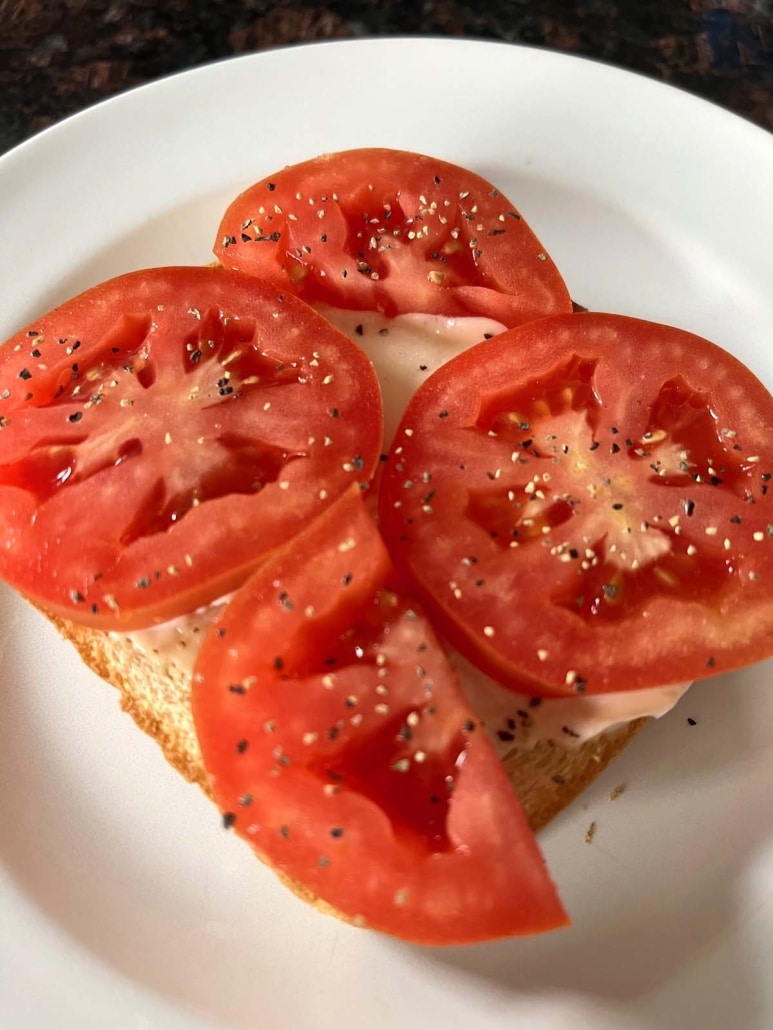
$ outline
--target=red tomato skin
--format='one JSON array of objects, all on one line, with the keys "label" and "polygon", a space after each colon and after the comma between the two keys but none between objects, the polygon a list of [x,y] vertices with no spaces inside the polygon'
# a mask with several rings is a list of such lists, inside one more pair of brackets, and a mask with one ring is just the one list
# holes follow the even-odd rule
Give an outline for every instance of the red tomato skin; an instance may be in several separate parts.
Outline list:
[{"label": "red tomato skin", "polygon": [[274,553],[237,594],[209,629],[194,669],[192,708],[211,789],[227,823],[308,900],[310,896],[348,920],[416,943],[442,945],[539,932],[564,925],[567,919],[517,799],[490,744],[467,704],[429,624],[410,599],[392,591],[394,570],[361,497],[351,490],[312,522],[292,544]]},{"label": "red tomato skin", "polygon": [[494,186],[478,175],[447,162],[419,154],[381,148],[365,148],[324,155],[287,168],[252,185],[230,204],[219,228],[213,252],[224,266],[263,276],[309,301],[350,309],[379,311],[388,317],[413,311],[456,317],[468,315],[487,316],[510,327],[541,316],[573,310],[567,287],[550,257],[518,211]]},{"label": "red tomato skin", "polygon": [[434,374],[409,403],[385,468],[379,503],[380,526],[392,555],[440,629],[466,657],[504,685],[547,697],[639,689],[703,678],[768,658],[773,650],[773,514],[768,484],[773,468],[773,400],[764,385],[736,359],[715,345],[681,330],[615,315],[589,313],[541,320],[475,346]]},{"label": "red tomato skin", "polygon": [[366,485],[378,460],[383,426],[379,386],[371,365],[355,346],[302,302],[242,274],[213,268],[164,268],[131,273],[85,291],[14,335],[0,350],[0,576],[50,612],[107,630],[143,627],[204,605],[238,585],[267,553],[355,481]]}]

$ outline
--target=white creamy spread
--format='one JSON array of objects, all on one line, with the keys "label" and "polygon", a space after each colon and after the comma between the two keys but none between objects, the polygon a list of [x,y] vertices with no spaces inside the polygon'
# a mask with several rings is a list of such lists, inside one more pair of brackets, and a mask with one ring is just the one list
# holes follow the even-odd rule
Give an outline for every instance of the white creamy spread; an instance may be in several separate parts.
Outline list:
[{"label": "white creamy spread", "polygon": [[[648,689],[595,695],[537,699],[507,690],[453,651],[449,656],[471,708],[484,725],[497,753],[502,757],[516,747],[531,747],[541,740],[553,740],[568,747],[577,746],[615,726],[643,717],[660,717],[670,710],[688,689],[689,684],[678,684]],[[172,663],[191,677],[199,647],[211,622],[230,596],[226,596],[209,606],[150,628],[127,634],[134,644],[147,653],[155,654],[163,665]]]},{"label": "white creamy spread", "polygon": [[[552,740],[575,747],[615,726],[643,717],[660,717],[671,709],[690,686],[685,684],[609,694],[538,700],[507,690],[456,654],[450,656],[473,712],[482,720],[497,752],[503,756],[516,746],[531,747],[541,740]],[[505,329],[503,325],[490,319],[476,317],[458,318],[408,313],[389,320],[376,313],[342,310],[320,305],[318,310],[367,353],[379,376],[384,404],[385,448],[390,444],[408,400],[425,379],[441,365],[474,344]],[[199,646],[214,616],[231,597],[227,596],[195,612],[128,635],[136,646],[191,675]]]},{"label": "white creamy spread", "polygon": [[471,707],[483,723],[498,754],[503,757],[515,747],[529,748],[544,740],[552,740],[567,747],[577,747],[610,729],[643,717],[658,718],[670,711],[688,689],[690,683],[604,694],[555,698],[538,698],[513,692],[504,688],[458,654],[452,653],[450,657]]},{"label": "white creamy spread", "polygon": [[389,447],[408,401],[425,379],[442,365],[471,346],[504,331],[506,327],[497,321],[481,317],[448,318],[440,315],[406,314],[389,319],[377,313],[352,311],[319,305],[316,310],[358,345],[369,357],[379,378],[383,397],[385,430],[385,450]]}]

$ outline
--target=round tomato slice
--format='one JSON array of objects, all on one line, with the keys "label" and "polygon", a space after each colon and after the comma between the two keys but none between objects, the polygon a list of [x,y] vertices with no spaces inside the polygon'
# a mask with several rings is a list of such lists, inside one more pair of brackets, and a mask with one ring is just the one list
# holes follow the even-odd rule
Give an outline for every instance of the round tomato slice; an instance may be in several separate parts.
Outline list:
[{"label": "round tomato slice", "polygon": [[760,660],[773,652],[773,496],[767,491],[773,467],[773,398],[752,373],[719,347],[681,330],[614,315],[580,314],[541,320],[476,346],[440,369],[414,396],[401,423],[384,474],[380,504],[381,527],[397,565],[409,573],[422,600],[457,647],[500,682],[542,695],[638,689],[691,680]]},{"label": "round tomato slice", "polygon": [[528,225],[507,198],[480,176],[444,161],[422,155],[391,149],[359,149],[324,155],[287,168],[253,185],[231,203],[220,226],[214,252],[223,265],[266,277],[314,304],[323,303],[343,308],[378,311],[390,317],[403,313],[420,312],[454,317],[466,315],[488,316],[510,327],[543,315],[572,311],[569,295],[559,272]]},{"label": "round tomato slice", "polygon": [[427,620],[409,598],[390,586],[393,573],[387,552],[357,490],[342,496],[286,547],[274,553],[233,598],[209,629],[194,668],[192,707],[204,761],[223,820],[252,845],[257,854],[306,897],[322,903],[350,921],[428,945],[456,943],[548,930],[567,921],[527,821],[488,739],[470,709]]},{"label": "round tomato slice", "polygon": [[367,482],[377,461],[382,437],[380,389],[370,363],[350,341],[294,296],[283,297],[249,275],[210,268],[165,268],[132,273],[94,287],[20,331],[0,349],[0,576],[47,609],[104,629],[141,627],[202,605],[238,586],[267,552],[297,532],[306,521],[354,482]]}]

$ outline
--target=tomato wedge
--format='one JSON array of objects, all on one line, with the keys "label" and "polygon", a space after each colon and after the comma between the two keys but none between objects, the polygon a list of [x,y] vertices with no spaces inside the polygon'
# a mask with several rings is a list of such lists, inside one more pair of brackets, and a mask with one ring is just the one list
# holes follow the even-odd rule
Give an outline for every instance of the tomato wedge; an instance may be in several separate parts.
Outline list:
[{"label": "tomato wedge", "polygon": [[381,527],[397,565],[411,576],[420,598],[458,649],[501,682],[540,695],[630,690],[692,680],[761,660],[773,653],[773,496],[768,489],[773,467],[773,398],[749,370],[715,344],[680,330],[616,315],[580,314],[541,320],[474,347],[442,368],[412,397],[384,471],[380,507]]},{"label": "tomato wedge", "polygon": [[238,592],[209,629],[195,666],[192,707],[205,765],[226,826],[232,826],[285,880],[351,921],[418,943],[448,944],[543,931],[565,924],[567,920],[526,819],[490,744],[471,711],[427,620],[410,599],[394,587],[391,560],[357,490],[342,496],[286,547],[274,553]]},{"label": "tomato wedge", "polygon": [[350,341],[302,302],[242,274],[211,268],[166,268],[130,273],[88,290],[14,335],[0,351],[0,576],[48,610],[104,629],[141,627],[195,608],[236,587],[265,555],[354,482],[367,483],[377,461],[382,438],[380,389],[370,363]]},{"label": "tomato wedge", "polygon": [[544,315],[571,311],[571,301],[561,275],[520,213],[493,185],[472,172],[436,158],[398,150],[367,148],[324,155],[284,169],[252,186],[234,200],[221,220],[214,252],[223,265],[265,277],[314,304],[323,303],[343,308],[378,311],[389,317],[414,311],[449,316],[480,315],[510,326]]}]

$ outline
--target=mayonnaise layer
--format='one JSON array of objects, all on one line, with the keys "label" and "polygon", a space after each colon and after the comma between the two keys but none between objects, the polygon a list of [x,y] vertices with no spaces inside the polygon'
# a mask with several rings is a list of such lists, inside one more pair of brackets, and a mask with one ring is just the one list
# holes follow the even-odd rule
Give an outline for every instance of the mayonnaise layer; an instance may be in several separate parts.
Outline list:
[{"label": "mayonnaise layer", "polygon": [[471,346],[506,330],[504,325],[491,319],[479,317],[448,318],[442,315],[406,314],[389,319],[377,313],[352,311],[319,305],[316,310],[358,345],[370,358],[380,381],[384,408],[385,435],[385,449],[389,448],[408,401],[425,379],[442,365]]},{"label": "mayonnaise layer", "polygon": [[[642,690],[562,698],[536,698],[507,690],[453,651],[450,658],[471,709],[481,721],[497,753],[502,757],[516,747],[531,748],[541,741],[551,740],[570,748],[576,747],[616,726],[644,717],[658,718],[670,710],[688,689],[689,684],[672,685]],[[212,620],[230,597],[225,597],[209,606],[150,628],[128,633],[128,638],[145,653],[155,655],[162,669],[172,664],[185,674],[191,676],[200,645]]]}]

